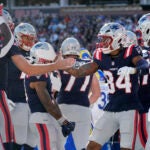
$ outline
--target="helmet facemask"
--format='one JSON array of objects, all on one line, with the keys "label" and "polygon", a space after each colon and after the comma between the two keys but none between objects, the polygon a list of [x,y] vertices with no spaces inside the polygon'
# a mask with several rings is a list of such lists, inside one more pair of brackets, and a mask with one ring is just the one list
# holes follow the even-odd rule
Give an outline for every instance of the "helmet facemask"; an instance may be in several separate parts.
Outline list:
[{"label": "helmet facemask", "polygon": [[119,49],[125,42],[126,36],[126,32],[124,28],[124,27],[117,23],[110,23],[106,24],[101,28],[99,32],[98,37],[100,40],[99,44],[99,48],[101,49],[104,54],[108,54]]},{"label": "helmet facemask", "polygon": [[35,43],[36,41],[36,37],[31,35],[26,35],[22,34],[21,33],[20,38],[18,42],[18,46],[21,48],[26,51],[30,51],[30,50]]},{"label": "helmet facemask", "polygon": [[98,37],[99,43],[98,47],[99,46],[98,48],[100,48],[104,54],[109,54],[112,50],[111,44],[112,44],[113,39],[109,36],[104,36],[99,34]]},{"label": "helmet facemask", "polygon": [[35,43],[37,40],[37,36],[35,28],[30,24],[28,23],[21,23],[15,28],[14,32],[16,43],[19,47],[26,51],[29,51]]}]

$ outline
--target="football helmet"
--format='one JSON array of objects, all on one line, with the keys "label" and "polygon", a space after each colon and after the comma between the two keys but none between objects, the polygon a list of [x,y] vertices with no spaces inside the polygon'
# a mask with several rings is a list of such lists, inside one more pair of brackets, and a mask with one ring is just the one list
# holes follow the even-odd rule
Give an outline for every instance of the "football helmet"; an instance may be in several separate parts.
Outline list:
[{"label": "football helmet", "polygon": [[9,12],[3,9],[2,14],[6,22],[12,31],[14,30],[14,23],[12,18]]},{"label": "football helmet", "polygon": [[81,49],[80,54],[80,58],[83,59],[92,59],[92,57],[90,53],[87,49]]},{"label": "football helmet", "polygon": [[124,43],[124,47],[130,47],[128,46],[133,45],[137,46],[138,44],[137,38],[136,34],[131,31],[127,30],[126,35],[127,35],[125,45]]},{"label": "football helmet", "polygon": [[126,37],[126,31],[125,29],[121,24],[112,22],[110,23],[104,24],[101,28],[98,34],[99,43],[98,44],[98,48],[100,48],[104,54],[108,54],[118,49],[123,45],[124,45]]},{"label": "football helmet", "polygon": [[140,31],[142,35],[142,39],[143,39],[145,44],[147,44],[144,46],[148,46],[149,43],[150,45],[149,40],[150,42],[150,13],[143,15],[138,21],[138,28]]},{"label": "football helmet", "polygon": [[103,72],[99,69],[98,69],[96,73],[95,72],[97,79],[101,82],[105,82],[103,83],[107,82],[106,78]]},{"label": "football helmet", "polygon": [[35,63],[39,63],[37,64],[41,63],[41,64],[53,62],[55,60],[56,56],[55,50],[54,49],[52,45],[47,42],[39,42],[37,43],[31,48],[30,53],[31,58],[34,64]]},{"label": "football helmet", "polygon": [[27,23],[21,23],[15,27],[14,34],[16,42],[17,45],[21,48],[26,51],[29,51],[35,43],[37,40],[37,34],[35,29],[31,24]]},{"label": "football helmet", "polygon": [[73,55],[80,56],[80,44],[77,39],[73,37],[68,37],[70,38],[67,38],[62,42],[60,50],[61,50],[63,56],[68,55]]}]

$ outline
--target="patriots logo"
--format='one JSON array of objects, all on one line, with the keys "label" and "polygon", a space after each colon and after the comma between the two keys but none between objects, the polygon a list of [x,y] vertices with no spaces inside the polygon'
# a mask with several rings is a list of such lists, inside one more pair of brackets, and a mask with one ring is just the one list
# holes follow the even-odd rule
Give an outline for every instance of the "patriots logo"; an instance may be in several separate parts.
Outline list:
[{"label": "patriots logo", "polygon": [[115,30],[119,29],[119,26],[117,25],[112,25],[111,24],[110,29]]},{"label": "patriots logo", "polygon": [[144,22],[146,19],[146,17],[143,17],[140,21],[140,22]]},{"label": "patriots logo", "polygon": [[142,18],[141,18],[139,22],[141,22],[141,23],[145,21],[146,20],[150,20],[150,16],[146,16]]},{"label": "patriots logo", "polygon": [[35,48],[38,49],[43,50],[41,49],[46,50],[48,51],[49,49],[48,45],[41,43],[39,43],[35,45]]},{"label": "patriots logo", "polygon": [[21,30],[25,30],[25,26],[23,25],[19,27]]},{"label": "patriots logo", "polygon": [[42,43],[40,43],[36,45],[35,48],[38,48],[42,46]]}]

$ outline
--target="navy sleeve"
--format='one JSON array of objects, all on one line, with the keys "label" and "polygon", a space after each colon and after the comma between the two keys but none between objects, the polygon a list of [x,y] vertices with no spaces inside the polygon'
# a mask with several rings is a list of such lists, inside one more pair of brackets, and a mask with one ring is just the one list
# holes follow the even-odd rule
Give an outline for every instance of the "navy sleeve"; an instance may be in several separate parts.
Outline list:
[{"label": "navy sleeve", "polygon": [[9,58],[10,57],[16,55],[22,55],[20,50],[19,49],[16,45],[13,45],[8,53]]}]

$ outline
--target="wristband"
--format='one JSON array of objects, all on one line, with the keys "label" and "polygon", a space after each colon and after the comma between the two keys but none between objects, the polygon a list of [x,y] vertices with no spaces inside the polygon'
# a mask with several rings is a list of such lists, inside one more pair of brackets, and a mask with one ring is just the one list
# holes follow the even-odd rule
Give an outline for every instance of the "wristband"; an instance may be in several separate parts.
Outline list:
[{"label": "wristband", "polygon": [[66,119],[63,115],[61,118],[57,120],[60,125],[64,125],[63,124],[66,120]]}]

